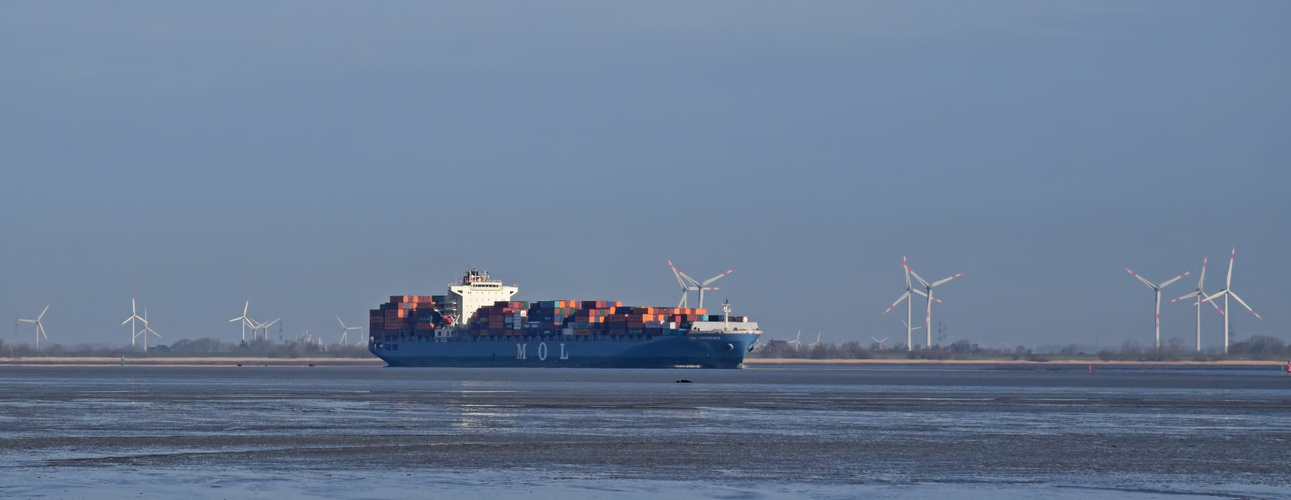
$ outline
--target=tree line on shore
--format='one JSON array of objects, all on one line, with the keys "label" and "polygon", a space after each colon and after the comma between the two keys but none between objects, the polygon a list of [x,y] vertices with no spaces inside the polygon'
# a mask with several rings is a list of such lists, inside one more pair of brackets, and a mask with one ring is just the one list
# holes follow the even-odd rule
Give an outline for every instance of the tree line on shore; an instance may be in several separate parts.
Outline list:
[{"label": "tree line on shore", "polygon": [[362,358],[373,357],[365,345],[334,344],[326,345],[319,342],[298,339],[276,342],[266,339],[259,339],[245,343],[227,342],[212,338],[200,338],[195,340],[181,339],[171,344],[152,347],[146,352],[140,347],[130,346],[98,346],[90,344],[80,344],[69,346],[55,344],[37,349],[30,344],[9,344],[0,339],[0,355],[12,358],[31,357],[123,357],[137,358],[144,357],[220,357],[225,356],[283,358],[298,358],[302,357],[317,358]]},{"label": "tree line on shore", "polygon": [[854,340],[842,344],[822,343],[811,346],[796,345],[783,341],[774,341],[760,346],[747,356],[751,358],[806,359],[914,359],[937,360],[1003,359],[1037,361],[1048,361],[1052,359],[1097,359],[1103,361],[1213,361],[1236,360],[1270,360],[1291,359],[1291,347],[1278,338],[1264,335],[1258,335],[1232,343],[1227,354],[1215,348],[1200,352],[1188,347],[1182,339],[1172,338],[1159,348],[1145,347],[1136,341],[1126,341],[1118,348],[1099,349],[1095,352],[1086,352],[1073,343],[1053,353],[1040,353],[1021,345],[1011,348],[986,348],[967,340],[960,340],[945,346],[935,344],[926,348],[919,345],[909,350],[903,342],[882,346],[876,342],[866,346]]}]

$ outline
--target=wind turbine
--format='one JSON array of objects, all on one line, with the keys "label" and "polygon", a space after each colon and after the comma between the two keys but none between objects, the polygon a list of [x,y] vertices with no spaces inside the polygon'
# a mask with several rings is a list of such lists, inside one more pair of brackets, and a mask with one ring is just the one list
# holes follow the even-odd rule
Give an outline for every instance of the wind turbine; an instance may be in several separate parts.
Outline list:
[{"label": "wind turbine", "polygon": [[135,344],[135,340],[138,335],[135,320],[144,320],[144,318],[137,316],[136,301],[134,297],[132,297],[132,315],[122,322],[120,326],[124,326],[128,321],[131,325],[132,329],[132,348]]},{"label": "wind turbine", "polygon": [[688,291],[697,291],[698,288],[689,284],[688,282],[693,280],[680,271],[671,263],[670,259],[668,259],[669,266],[673,272],[676,279],[683,292],[683,293],[679,302],[678,308],[688,307]]},{"label": "wind turbine", "polygon": [[354,330],[358,330],[361,337],[363,328],[361,327],[347,327],[339,317],[337,316],[338,321],[343,328],[343,332],[340,341],[341,344],[345,344],[347,339],[348,331]]},{"label": "wind turbine", "polygon": [[881,351],[882,349],[883,343],[887,341],[889,339],[886,337],[883,339],[878,339],[874,337],[871,338],[879,345],[878,350]]},{"label": "wind turbine", "polygon": [[1188,271],[1183,274],[1164,282],[1159,286],[1152,283],[1141,276],[1137,275],[1127,267],[1124,269],[1147,286],[1155,291],[1156,323],[1156,348],[1160,349],[1159,309],[1161,298],[1161,290],[1170,284],[1188,275],[1192,271]]},{"label": "wind turbine", "polygon": [[35,324],[36,330],[36,348],[39,349],[40,340],[43,336],[47,341],[47,337],[42,321],[44,315],[50,307],[48,304],[36,319],[20,319],[17,321]]},{"label": "wind turbine", "polygon": [[912,322],[912,294],[917,294],[928,298],[928,295],[921,291],[913,288],[910,278],[911,272],[905,255],[903,255],[903,266],[907,288],[903,295],[898,298],[883,314],[885,314],[897,306],[903,301],[907,301],[907,318],[903,323],[907,328],[907,346],[908,350],[912,350],[912,332],[914,328],[911,326]]},{"label": "wind turbine", "polygon": [[[681,304],[686,304],[686,293],[691,290],[698,290],[699,294],[699,308],[703,308],[704,290],[718,290],[721,288],[715,287],[709,287],[708,285],[733,272],[734,268],[702,282],[697,281],[674,267],[669,259],[669,264],[679,279],[679,283],[683,288],[683,296]],[[682,282],[682,277],[693,286],[688,287]],[[677,306],[682,308],[682,305]]]},{"label": "wind turbine", "polygon": [[143,322],[143,330],[139,331],[136,336],[143,335],[143,348],[144,352],[147,352],[148,344],[148,333],[151,333],[161,339],[161,336],[150,328],[150,323],[147,318],[147,311],[145,308],[145,314],[143,318],[141,318]]},{"label": "wind turbine", "polygon": [[1224,352],[1228,353],[1229,342],[1230,316],[1228,313],[1228,297],[1231,296],[1258,318],[1263,319],[1249,307],[1235,292],[1231,291],[1231,282],[1233,262],[1235,259],[1235,248],[1234,246],[1230,259],[1230,263],[1225,288],[1213,295],[1204,298],[1215,306],[1213,299],[1222,295],[1224,299],[1225,306],[1223,311],[1225,318]]},{"label": "wind turbine", "polygon": [[252,319],[253,333],[253,341],[258,338],[256,332],[262,328],[265,332],[265,339],[268,340],[268,331],[269,327],[278,322],[281,319],[279,318],[268,322],[256,324]]},{"label": "wind turbine", "polygon": [[[254,326],[254,324],[247,316],[247,312],[249,308],[249,299],[244,306],[244,311],[241,316],[229,320],[229,322],[234,322],[241,321],[242,327],[242,342],[245,343],[245,330],[248,325]],[[253,332],[254,335],[254,329]]]},{"label": "wind turbine", "polygon": [[963,275],[963,272],[944,279],[934,282],[930,284],[922,278],[913,270],[909,270],[910,275],[914,276],[926,289],[927,304],[927,308],[924,329],[925,327],[927,338],[925,348],[931,347],[931,328],[930,324],[931,312],[931,303],[935,300],[938,302],[943,302],[933,297],[933,289],[938,286],[959,277]]},{"label": "wind turbine", "polygon": [[[1196,297],[1196,301],[1194,305],[1197,309],[1197,323],[1196,346],[1197,352],[1201,352],[1201,306],[1206,295],[1203,290],[1204,279],[1207,265],[1208,256],[1204,256],[1199,281],[1195,291],[1181,297],[1172,300],[1171,303],[1187,298]],[[1212,302],[1217,311],[1223,314],[1219,307]]]},{"label": "wind turbine", "polygon": [[818,345],[820,344],[821,333],[819,332],[818,331],[818,336],[815,343],[808,344],[808,347],[813,349]]},{"label": "wind turbine", "polygon": [[794,346],[795,352],[801,344],[800,339],[801,331],[799,330],[795,339],[787,342],[787,344]]}]

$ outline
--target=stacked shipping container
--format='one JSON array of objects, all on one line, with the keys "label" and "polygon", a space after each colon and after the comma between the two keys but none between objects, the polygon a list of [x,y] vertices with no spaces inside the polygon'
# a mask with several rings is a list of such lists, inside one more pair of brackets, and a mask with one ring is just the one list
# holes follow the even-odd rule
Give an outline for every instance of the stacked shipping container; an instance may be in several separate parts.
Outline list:
[{"label": "stacked shipping container", "polygon": [[390,296],[390,301],[381,305],[379,309],[370,310],[369,330],[372,336],[377,338],[402,335],[433,336],[434,328],[451,323],[451,319],[440,312],[441,305],[445,304],[445,296],[403,296]]},{"label": "stacked shipping container", "polygon": [[[705,309],[687,308],[634,307],[623,306],[621,302],[553,300],[532,302],[518,301],[502,301],[479,309],[465,324],[470,336],[542,336],[563,335],[586,336],[657,336],[668,330],[688,328],[690,322],[712,320]],[[444,296],[391,296],[391,301],[370,313],[370,331],[376,339],[398,336],[433,337],[435,327],[449,324],[451,320],[445,313],[447,303]]]}]

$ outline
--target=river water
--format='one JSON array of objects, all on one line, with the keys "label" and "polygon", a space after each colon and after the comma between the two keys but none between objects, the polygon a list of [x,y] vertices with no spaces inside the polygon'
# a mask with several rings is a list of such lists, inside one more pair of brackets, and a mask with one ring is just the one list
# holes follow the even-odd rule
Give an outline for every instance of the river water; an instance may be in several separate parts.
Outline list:
[{"label": "river water", "polygon": [[350,367],[0,367],[0,498],[508,498],[946,498],[1291,498],[1291,378],[1273,370],[1192,370],[1050,367],[924,366],[760,367],[741,370],[429,369]]}]

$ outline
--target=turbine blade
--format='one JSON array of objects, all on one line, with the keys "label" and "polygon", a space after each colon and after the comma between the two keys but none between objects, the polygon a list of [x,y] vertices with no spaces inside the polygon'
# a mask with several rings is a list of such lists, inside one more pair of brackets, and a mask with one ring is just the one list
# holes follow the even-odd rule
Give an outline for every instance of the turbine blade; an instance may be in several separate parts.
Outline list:
[{"label": "turbine blade", "polygon": [[693,285],[697,287],[700,286],[700,283],[683,272],[678,271],[678,274]]},{"label": "turbine blade", "polygon": [[885,314],[894,308],[909,297],[910,297],[910,292],[908,291],[903,294],[888,308],[881,314]]},{"label": "turbine blade", "polygon": [[1253,311],[1236,293],[1229,291],[1228,293],[1242,305],[1245,307],[1253,314],[1258,318],[1263,319],[1258,314]]},{"label": "turbine blade", "polygon": [[1159,288],[1164,288],[1170,284],[1184,277],[1185,277],[1191,273],[1190,271],[1185,272],[1185,273],[1167,281],[1162,283]]},{"label": "turbine blade", "polygon": [[1201,295],[1200,291],[1195,291],[1180,297],[1174,299],[1169,302],[1172,303],[1188,298],[1195,297]]},{"label": "turbine blade", "polygon": [[[1216,309],[1216,311],[1223,315],[1225,314],[1223,310],[1222,309],[1218,307],[1219,306],[1213,302],[1215,301],[1210,301],[1211,305]],[[1198,305],[1199,306],[1201,302],[1199,298]]]},{"label": "turbine blade", "polygon": [[911,288],[913,289],[910,289],[910,292],[917,294],[926,298],[927,294],[921,290],[915,289]]},{"label": "turbine blade", "polygon": [[343,328],[346,328],[346,326],[343,322],[339,316],[337,316],[338,323],[340,323]]},{"label": "turbine blade", "polygon": [[1199,299],[1199,301],[1204,301],[1209,302],[1218,310],[1223,313],[1213,299],[1221,297],[1225,294],[1230,292],[1226,290],[1221,290],[1221,291],[1209,296]]},{"label": "turbine blade", "polygon": [[38,317],[36,321],[42,320],[44,315],[47,311],[51,305],[47,305]]},{"label": "turbine blade", "polygon": [[923,286],[928,287],[930,286],[929,283],[919,276],[914,270],[907,267],[909,273],[917,279]]},{"label": "turbine blade", "polygon": [[705,286],[719,279],[728,275],[734,271],[734,268],[727,271],[711,278],[701,283],[701,286]]},{"label": "turbine blade", "polygon": [[963,275],[963,273],[960,273],[953,276],[938,281],[931,284],[930,287],[935,287],[957,278]]},{"label": "turbine blade", "polygon": [[1231,280],[1233,265],[1235,258],[1235,245],[1230,256],[1230,265],[1228,271],[1225,289],[1231,288]]},{"label": "turbine blade", "polygon": [[1135,273],[1127,267],[1124,269],[1140,281],[1149,287],[1154,289],[1159,288],[1153,284],[1149,281]]}]

